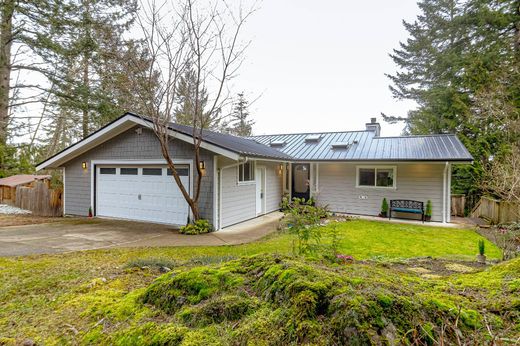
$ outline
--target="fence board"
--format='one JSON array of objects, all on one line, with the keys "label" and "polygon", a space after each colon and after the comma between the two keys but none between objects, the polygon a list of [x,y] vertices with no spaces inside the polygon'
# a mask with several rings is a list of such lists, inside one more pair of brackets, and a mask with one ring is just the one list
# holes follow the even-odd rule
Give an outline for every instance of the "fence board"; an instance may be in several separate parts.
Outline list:
[{"label": "fence board", "polygon": [[465,214],[465,209],[466,199],[465,195],[451,195],[451,215],[454,216],[459,216],[463,217]]},{"label": "fence board", "polygon": [[61,216],[63,212],[62,201],[62,189],[50,189],[47,183],[38,181],[31,187],[18,186],[16,190],[16,206],[23,209],[30,210],[34,215],[41,216]]},{"label": "fence board", "polygon": [[476,217],[483,218],[495,224],[515,222],[520,220],[520,205],[508,202],[502,201],[497,200],[489,197],[483,196],[472,211],[471,216]]}]

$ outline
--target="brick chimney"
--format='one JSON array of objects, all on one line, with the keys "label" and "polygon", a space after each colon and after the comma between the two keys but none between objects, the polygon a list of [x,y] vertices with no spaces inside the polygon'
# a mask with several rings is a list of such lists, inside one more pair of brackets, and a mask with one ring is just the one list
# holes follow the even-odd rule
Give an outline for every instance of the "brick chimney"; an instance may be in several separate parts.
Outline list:
[{"label": "brick chimney", "polygon": [[375,136],[380,136],[381,128],[380,124],[378,123],[376,118],[370,118],[371,122],[370,123],[366,123],[366,131],[371,131],[375,132]]}]

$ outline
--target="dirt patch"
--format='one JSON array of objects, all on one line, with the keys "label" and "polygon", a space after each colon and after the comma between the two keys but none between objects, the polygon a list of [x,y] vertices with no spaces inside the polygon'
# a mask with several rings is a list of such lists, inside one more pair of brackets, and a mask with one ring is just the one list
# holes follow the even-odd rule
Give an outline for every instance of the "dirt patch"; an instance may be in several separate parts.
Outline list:
[{"label": "dirt patch", "polygon": [[0,214],[0,227],[15,226],[47,223],[59,221],[64,219],[63,218],[47,217],[36,216],[30,215],[4,215]]},{"label": "dirt patch", "polygon": [[411,272],[425,278],[437,278],[450,275],[464,273],[473,273],[481,271],[490,265],[484,265],[476,262],[440,259],[436,259],[427,257],[425,258],[415,258],[388,264],[388,265],[409,273]]}]

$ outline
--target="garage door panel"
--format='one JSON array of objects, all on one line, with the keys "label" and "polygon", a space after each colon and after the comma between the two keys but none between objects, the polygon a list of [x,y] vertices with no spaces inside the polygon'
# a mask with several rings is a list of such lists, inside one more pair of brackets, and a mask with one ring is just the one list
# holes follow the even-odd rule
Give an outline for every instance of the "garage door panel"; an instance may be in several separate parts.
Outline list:
[{"label": "garage door panel", "polygon": [[[189,211],[189,207],[174,179],[171,175],[167,175],[167,169],[163,167],[141,167],[137,170],[138,174],[122,174],[120,172],[135,173],[135,169],[120,169],[124,167],[111,166],[97,168],[96,195],[96,215],[103,216],[175,224],[182,224],[186,223]],[[181,175],[181,181],[185,187],[189,187],[189,175]],[[182,174],[187,174],[187,166],[182,166]],[[114,173],[113,167],[116,167],[115,174],[101,174],[102,172],[109,173]]]}]

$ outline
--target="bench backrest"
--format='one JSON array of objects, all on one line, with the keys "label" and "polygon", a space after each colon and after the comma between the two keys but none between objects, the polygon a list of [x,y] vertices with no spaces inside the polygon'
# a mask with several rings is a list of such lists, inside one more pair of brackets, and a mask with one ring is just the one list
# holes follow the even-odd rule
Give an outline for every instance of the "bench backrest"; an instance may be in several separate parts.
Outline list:
[{"label": "bench backrest", "polygon": [[409,209],[424,210],[424,203],[420,201],[408,200],[390,200],[390,208],[404,208]]}]

